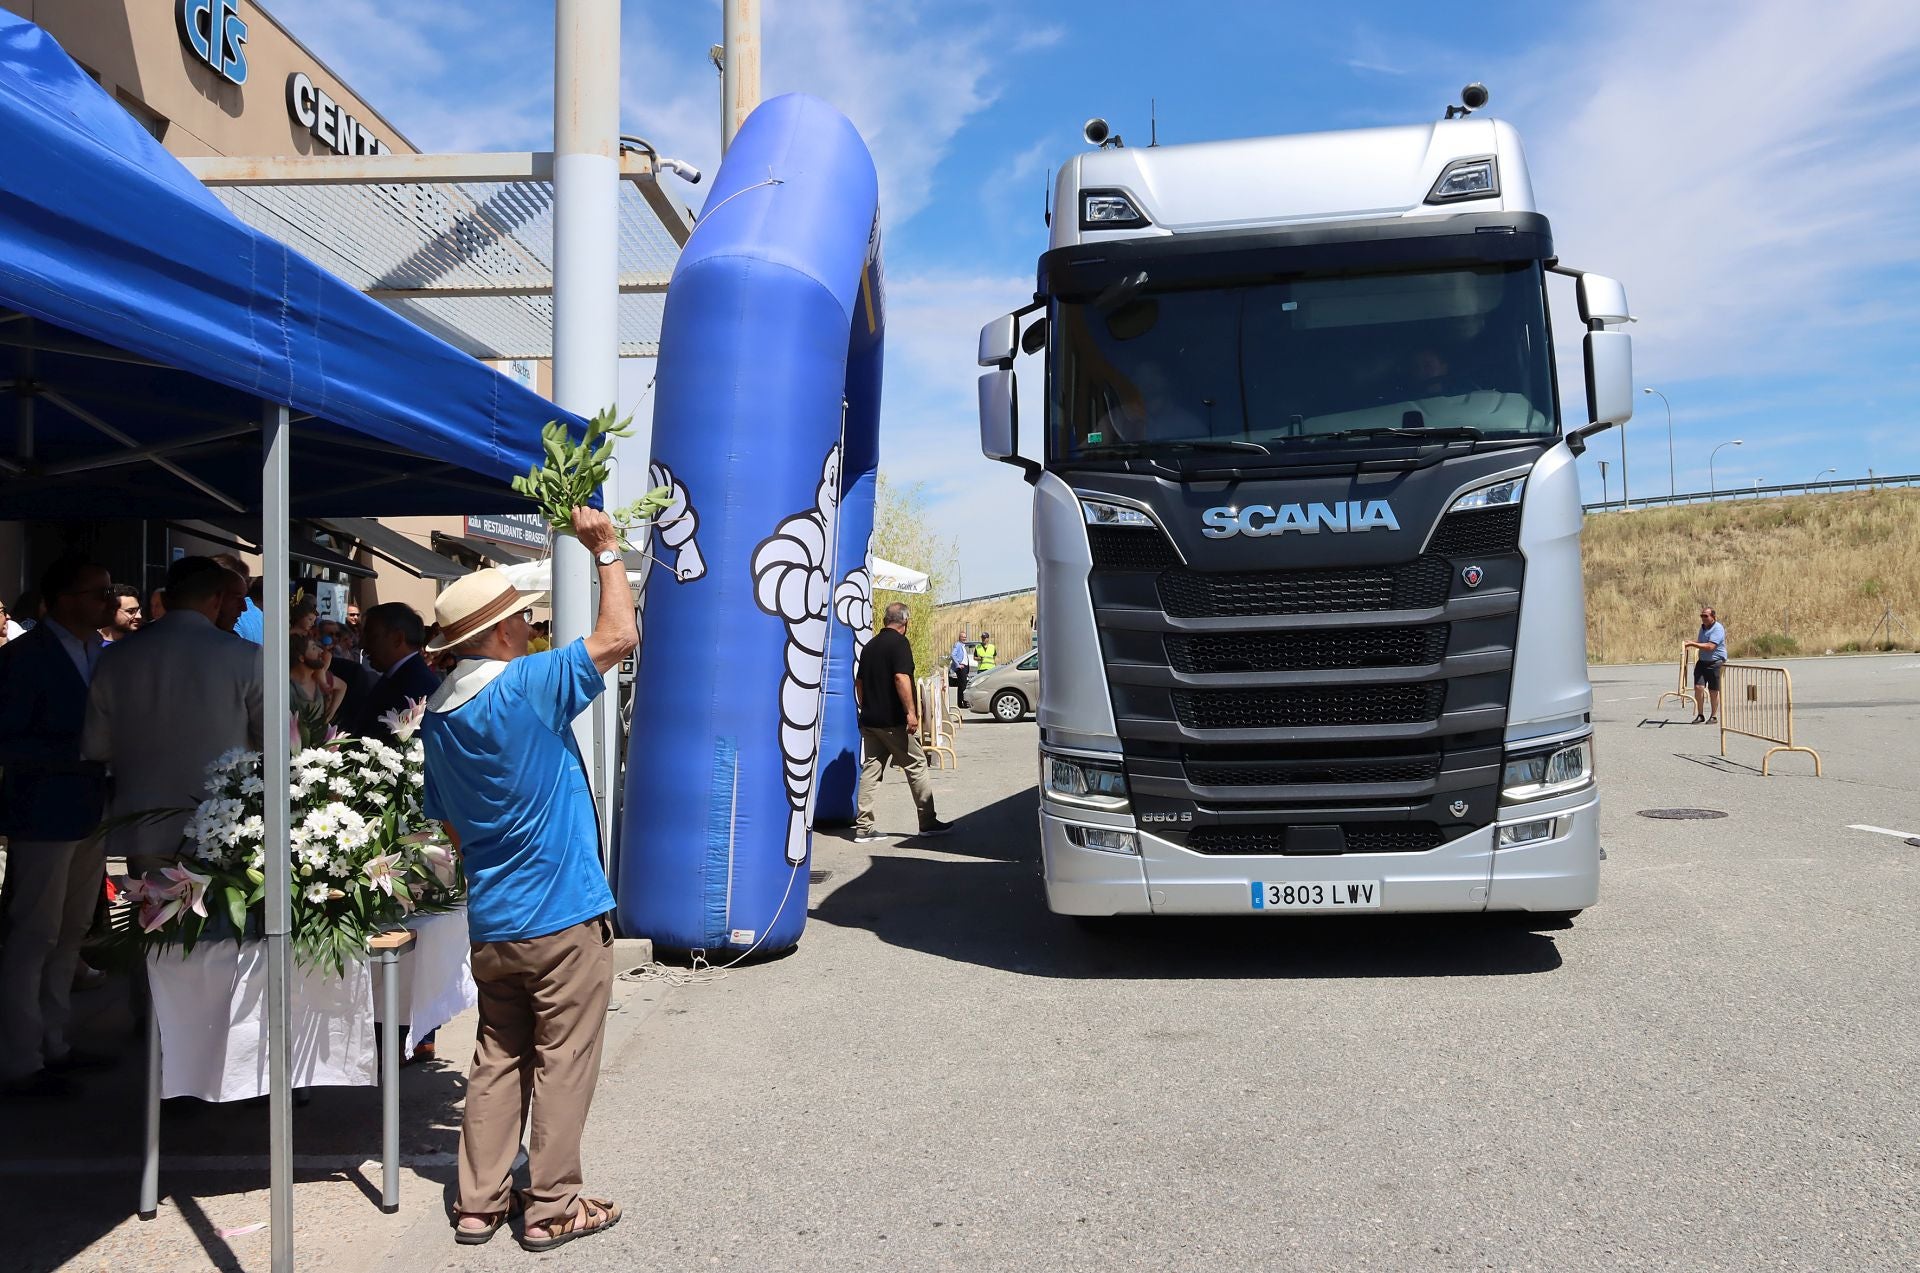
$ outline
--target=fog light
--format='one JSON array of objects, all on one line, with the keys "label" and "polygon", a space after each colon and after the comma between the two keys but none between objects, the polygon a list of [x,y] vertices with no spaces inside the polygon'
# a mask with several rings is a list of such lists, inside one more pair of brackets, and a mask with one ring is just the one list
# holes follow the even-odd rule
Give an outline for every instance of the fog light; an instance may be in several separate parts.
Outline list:
[{"label": "fog light", "polygon": [[1500,826],[1498,830],[1497,846],[1503,848],[1550,840],[1558,834],[1559,819],[1551,818]]},{"label": "fog light", "polygon": [[1111,828],[1068,824],[1066,830],[1070,842],[1079,847],[1107,852],[1138,855],[1137,835],[1132,831]]}]

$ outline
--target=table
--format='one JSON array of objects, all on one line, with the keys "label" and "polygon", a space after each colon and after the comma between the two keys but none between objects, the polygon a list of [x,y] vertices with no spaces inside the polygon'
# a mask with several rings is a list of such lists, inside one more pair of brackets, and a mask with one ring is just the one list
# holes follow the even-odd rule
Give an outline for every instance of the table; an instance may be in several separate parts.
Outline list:
[{"label": "table", "polygon": [[[369,959],[334,977],[295,967],[292,988],[290,1075],[294,1086],[372,1085],[376,1080],[373,1037],[375,1020],[391,1023],[382,1031],[376,1078],[382,1093],[382,1210],[391,1213],[398,1210],[399,1150],[399,1071],[402,1045],[445,1023],[477,1000],[468,964],[464,908],[410,919],[405,927],[369,939]],[[161,1100],[167,1096],[189,1095],[212,1101],[242,1100],[266,1094],[265,945],[255,942],[205,942],[190,955],[153,951],[147,960],[154,1001],[149,1015],[145,1123],[139,1216],[148,1220],[157,1214]],[[375,1005],[374,970],[379,969],[379,1002]]]}]

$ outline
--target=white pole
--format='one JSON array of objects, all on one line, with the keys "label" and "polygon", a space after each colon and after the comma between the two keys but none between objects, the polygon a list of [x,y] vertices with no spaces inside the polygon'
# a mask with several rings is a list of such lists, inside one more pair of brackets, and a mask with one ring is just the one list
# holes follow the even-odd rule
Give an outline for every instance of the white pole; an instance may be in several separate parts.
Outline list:
[{"label": "white pole", "polygon": [[292,1104],[290,1053],[291,930],[289,678],[290,567],[289,562],[289,410],[284,404],[268,403],[262,413],[262,536],[264,620],[262,710],[264,806],[265,935],[268,964],[268,1061],[270,1132],[270,1260],[273,1273],[291,1273],[293,1266]]},{"label": "white pole", "polygon": [[740,126],[760,102],[761,76],[759,0],[725,0],[724,20],[723,93],[723,152],[729,147]]},{"label": "white pole", "polygon": [[[616,403],[618,370],[619,0],[556,0],[553,363],[556,403],[585,417]],[[595,615],[595,570],[587,550],[569,535],[554,537],[552,614],[555,648],[588,635]],[[575,725],[575,736],[587,765],[600,817],[603,856],[610,853],[612,760],[606,747],[606,715],[615,705],[605,694]]]}]

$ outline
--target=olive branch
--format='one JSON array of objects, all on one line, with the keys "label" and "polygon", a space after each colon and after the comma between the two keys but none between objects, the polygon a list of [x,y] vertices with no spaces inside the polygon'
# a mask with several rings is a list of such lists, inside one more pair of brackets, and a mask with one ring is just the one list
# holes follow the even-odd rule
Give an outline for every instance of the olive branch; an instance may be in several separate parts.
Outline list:
[{"label": "olive branch", "polygon": [[[592,416],[580,441],[574,442],[567,426],[559,421],[549,422],[540,433],[545,462],[510,480],[513,490],[537,503],[544,518],[555,533],[572,533],[572,509],[586,504],[608,479],[616,439],[633,436],[630,416],[618,419],[610,406]],[[607,510],[619,533],[622,548],[631,548],[625,532],[650,523],[671,501],[670,488],[660,486],[625,507]]]}]

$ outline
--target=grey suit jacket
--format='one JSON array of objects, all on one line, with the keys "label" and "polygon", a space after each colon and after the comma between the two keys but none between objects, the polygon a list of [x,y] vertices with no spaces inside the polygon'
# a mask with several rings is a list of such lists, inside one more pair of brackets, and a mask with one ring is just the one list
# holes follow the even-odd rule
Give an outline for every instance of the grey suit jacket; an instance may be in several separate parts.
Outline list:
[{"label": "grey suit jacket", "polygon": [[[192,809],[204,795],[207,765],[230,748],[257,750],[262,746],[262,647],[220,630],[198,612],[177,610],[112,646],[100,658],[92,681],[82,741],[83,756],[108,763],[113,776],[108,818],[163,808]],[[117,829],[108,843],[108,852],[132,857],[172,856],[180,851],[185,813],[164,822]]]}]

